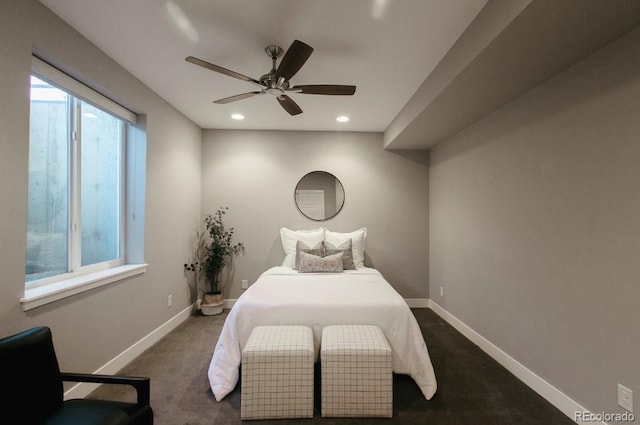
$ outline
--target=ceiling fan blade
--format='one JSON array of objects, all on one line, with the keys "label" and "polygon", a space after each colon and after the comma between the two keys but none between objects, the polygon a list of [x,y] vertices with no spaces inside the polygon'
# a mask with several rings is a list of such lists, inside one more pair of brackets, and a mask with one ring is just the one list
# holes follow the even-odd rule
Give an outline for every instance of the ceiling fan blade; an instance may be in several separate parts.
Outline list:
[{"label": "ceiling fan blade", "polygon": [[292,91],[304,94],[325,95],[353,95],[356,90],[356,86],[348,85],[299,85],[291,87],[286,91]]},{"label": "ceiling fan blade", "polygon": [[217,100],[212,103],[221,104],[225,104],[237,101],[265,93],[262,91],[255,91],[253,92],[249,92],[232,96]]},{"label": "ceiling fan blade", "polygon": [[276,74],[276,78],[284,77],[287,81],[294,76],[301,68],[307,60],[313,51],[312,47],[298,40],[294,40],[282,59],[277,69]]},{"label": "ceiling fan blade", "polygon": [[252,78],[236,72],[227,69],[200,59],[196,58],[192,56],[188,56],[185,60],[191,63],[208,69],[231,77],[254,84],[260,87],[264,87],[258,81]]},{"label": "ceiling fan blade", "polygon": [[291,115],[297,115],[303,112],[301,108],[287,95],[281,95],[276,97],[281,106]]}]

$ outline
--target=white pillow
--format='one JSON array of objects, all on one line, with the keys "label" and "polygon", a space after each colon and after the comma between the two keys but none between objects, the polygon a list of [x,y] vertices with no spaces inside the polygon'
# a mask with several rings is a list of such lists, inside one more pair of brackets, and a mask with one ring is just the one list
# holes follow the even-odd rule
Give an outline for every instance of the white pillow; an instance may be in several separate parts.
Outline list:
[{"label": "white pillow", "polygon": [[324,228],[320,228],[313,230],[301,230],[295,231],[284,227],[280,229],[282,246],[285,253],[285,257],[281,266],[295,268],[296,248],[297,241],[299,240],[310,246],[315,246],[324,240]]},{"label": "white pillow", "polygon": [[351,239],[352,241],[353,261],[356,268],[360,268],[364,267],[364,256],[367,231],[366,227],[347,233],[333,232],[325,229],[324,236],[325,241],[337,246]]}]

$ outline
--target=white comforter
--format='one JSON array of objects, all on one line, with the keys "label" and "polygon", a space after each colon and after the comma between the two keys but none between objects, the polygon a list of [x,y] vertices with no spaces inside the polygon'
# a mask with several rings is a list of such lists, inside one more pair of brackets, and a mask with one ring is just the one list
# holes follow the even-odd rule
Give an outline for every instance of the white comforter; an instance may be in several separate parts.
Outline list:
[{"label": "white comforter", "polygon": [[310,326],[313,330],[317,360],[322,327],[333,324],[374,324],[381,327],[392,349],[394,373],[410,375],[419,386],[426,399],[431,399],[436,390],[436,379],[427,348],[416,320],[405,301],[391,286],[377,270],[370,268],[346,271],[342,273],[300,273],[287,267],[273,267],[263,273],[249,289],[240,296],[227,317],[214,351],[208,373],[210,384],[216,400],[220,401],[233,390],[238,382],[242,351],[253,328],[259,325],[271,325],[294,324]]}]

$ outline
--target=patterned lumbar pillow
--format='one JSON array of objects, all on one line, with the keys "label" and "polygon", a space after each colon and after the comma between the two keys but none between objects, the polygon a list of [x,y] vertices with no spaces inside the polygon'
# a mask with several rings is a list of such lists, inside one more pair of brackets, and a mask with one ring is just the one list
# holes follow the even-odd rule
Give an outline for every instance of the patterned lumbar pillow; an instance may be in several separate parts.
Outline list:
[{"label": "patterned lumbar pillow", "polygon": [[324,256],[333,255],[339,253],[343,253],[343,270],[355,270],[356,268],[353,259],[352,240],[348,238],[348,240],[336,246],[330,242],[324,241]]},{"label": "patterned lumbar pillow", "polygon": [[298,270],[300,266],[300,254],[303,253],[315,255],[320,257],[324,256],[324,249],[322,243],[322,241],[311,247],[302,241],[298,240],[296,243],[296,247],[295,264],[294,269]]},{"label": "patterned lumbar pillow", "polygon": [[340,253],[328,256],[322,257],[315,255],[302,252],[300,254],[300,258],[299,273],[317,272],[343,272],[343,253]]}]

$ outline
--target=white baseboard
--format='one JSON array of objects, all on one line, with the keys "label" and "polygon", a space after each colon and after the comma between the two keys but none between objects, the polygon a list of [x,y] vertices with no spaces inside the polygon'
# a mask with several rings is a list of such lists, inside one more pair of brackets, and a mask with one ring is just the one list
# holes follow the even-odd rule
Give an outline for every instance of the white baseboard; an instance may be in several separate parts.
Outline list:
[{"label": "white baseboard", "polygon": [[[529,369],[471,328],[463,322],[432,300],[429,300],[429,307],[438,315],[503,366],[527,385],[561,411],[568,417],[575,422],[581,424],[588,422],[576,421],[576,413],[581,412],[590,413],[582,406]],[[604,422],[598,422],[590,421],[589,424],[595,424],[608,425]]]},{"label": "white baseboard", "polygon": [[406,298],[405,300],[409,307],[412,308],[428,308],[430,307],[430,303],[428,298]]},{"label": "white baseboard", "polygon": [[[193,312],[194,307],[193,305],[186,308],[174,316],[162,325],[94,372],[97,374],[115,374],[144,351],[153,345],[187,319]],[[70,388],[64,395],[65,400],[75,398],[85,398],[101,384],[79,383]]]}]

